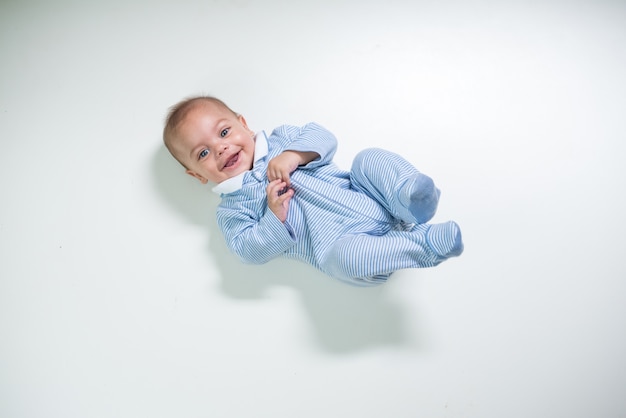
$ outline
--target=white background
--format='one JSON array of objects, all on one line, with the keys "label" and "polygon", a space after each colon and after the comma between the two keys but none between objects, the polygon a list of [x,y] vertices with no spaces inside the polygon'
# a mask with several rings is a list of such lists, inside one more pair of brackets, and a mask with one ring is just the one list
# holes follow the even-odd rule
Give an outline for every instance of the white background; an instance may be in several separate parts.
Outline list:
[{"label": "white background", "polygon": [[[626,5],[619,1],[531,2],[370,0],[262,1],[32,1],[2,0],[0,14],[0,416],[10,418],[51,417],[626,417],[626,267],[625,263]],[[359,149],[377,145],[400,153],[435,179],[443,194],[435,221],[456,220],[463,229],[466,253],[433,269],[400,271],[385,286],[361,290],[333,281],[304,264],[277,259],[264,266],[243,266],[227,251],[214,221],[215,196],[182,171],[161,146],[162,123],[169,105],[198,92],[217,95],[244,115],[254,130],[317,121],[334,132],[340,141],[336,162],[346,169]]]}]

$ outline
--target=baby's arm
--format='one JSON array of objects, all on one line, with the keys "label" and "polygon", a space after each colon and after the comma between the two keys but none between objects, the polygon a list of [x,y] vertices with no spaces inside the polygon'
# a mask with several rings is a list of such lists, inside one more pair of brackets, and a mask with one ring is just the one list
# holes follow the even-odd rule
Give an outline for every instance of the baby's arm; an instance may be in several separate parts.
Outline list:
[{"label": "baby's arm", "polygon": [[282,254],[296,244],[295,233],[287,223],[282,223],[273,212],[269,211],[260,216],[255,210],[237,206],[229,207],[219,206],[217,212],[217,222],[230,250],[239,257],[242,262],[249,264],[262,264]]},{"label": "baby's arm", "polygon": [[276,157],[277,158],[289,151],[303,153],[300,157],[305,159],[292,166],[294,170],[299,164],[302,169],[313,169],[317,167],[331,163],[337,147],[337,140],[332,133],[317,123],[312,122],[300,127],[284,125],[276,129],[272,134],[273,137],[279,139],[282,144],[283,152]]}]

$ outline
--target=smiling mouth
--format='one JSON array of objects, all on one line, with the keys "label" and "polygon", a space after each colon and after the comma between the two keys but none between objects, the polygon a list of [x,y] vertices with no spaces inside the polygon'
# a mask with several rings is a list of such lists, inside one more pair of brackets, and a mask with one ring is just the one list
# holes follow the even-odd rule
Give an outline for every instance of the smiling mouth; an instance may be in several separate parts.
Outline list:
[{"label": "smiling mouth", "polygon": [[224,166],[224,168],[228,168],[236,164],[239,158],[239,153],[236,153],[227,160]]}]

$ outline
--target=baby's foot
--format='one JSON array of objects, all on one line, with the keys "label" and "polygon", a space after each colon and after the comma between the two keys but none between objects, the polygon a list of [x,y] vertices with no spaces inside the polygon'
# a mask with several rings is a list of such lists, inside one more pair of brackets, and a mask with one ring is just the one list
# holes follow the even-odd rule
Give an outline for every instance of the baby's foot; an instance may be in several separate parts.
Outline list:
[{"label": "baby's foot", "polygon": [[453,220],[445,223],[431,225],[426,234],[426,240],[435,253],[440,256],[446,258],[458,256],[463,252],[464,246],[462,240],[461,232],[459,227]]},{"label": "baby's foot", "polygon": [[435,185],[432,179],[424,174],[418,173],[408,182],[410,201],[408,205],[409,210],[415,219],[416,223],[420,224],[428,222],[435,214],[438,204],[440,194],[440,190]]}]

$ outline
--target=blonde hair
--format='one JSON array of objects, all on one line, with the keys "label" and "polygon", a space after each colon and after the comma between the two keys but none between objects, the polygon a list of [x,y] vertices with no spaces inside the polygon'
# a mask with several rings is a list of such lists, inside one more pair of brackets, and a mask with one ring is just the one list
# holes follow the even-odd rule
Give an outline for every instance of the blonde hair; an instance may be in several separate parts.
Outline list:
[{"label": "blonde hair", "polygon": [[194,96],[184,99],[170,108],[166,117],[163,133],[163,140],[166,147],[170,153],[183,167],[187,168],[180,158],[175,153],[173,145],[176,140],[178,130],[180,126],[185,120],[190,111],[203,103],[209,102],[221,107],[232,113],[235,117],[240,115],[236,113],[221,100],[215,97],[209,96]]}]

